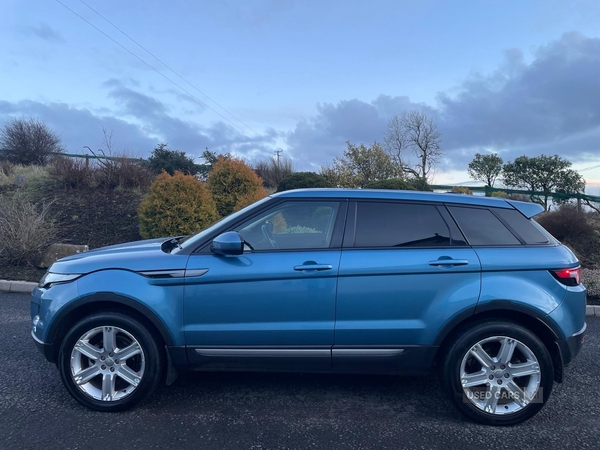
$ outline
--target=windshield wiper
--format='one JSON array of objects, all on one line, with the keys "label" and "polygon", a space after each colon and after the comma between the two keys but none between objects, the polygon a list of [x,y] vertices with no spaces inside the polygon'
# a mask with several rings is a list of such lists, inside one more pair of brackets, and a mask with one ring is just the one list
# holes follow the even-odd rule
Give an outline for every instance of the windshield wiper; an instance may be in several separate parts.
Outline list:
[{"label": "windshield wiper", "polygon": [[182,239],[186,237],[187,236],[181,236],[165,241],[161,246],[161,250],[165,252],[166,253],[171,253],[174,248],[178,248],[180,249],[182,248],[180,244],[179,243]]}]

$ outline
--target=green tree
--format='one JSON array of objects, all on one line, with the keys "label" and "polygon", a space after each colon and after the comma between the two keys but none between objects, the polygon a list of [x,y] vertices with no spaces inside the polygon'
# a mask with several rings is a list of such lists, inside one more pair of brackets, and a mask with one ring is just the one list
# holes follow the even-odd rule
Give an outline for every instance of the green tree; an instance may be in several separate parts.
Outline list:
[{"label": "green tree", "polygon": [[212,169],[213,165],[215,164],[219,157],[228,158],[229,156],[228,154],[226,155],[217,154],[216,152],[210,151],[207,147],[201,156],[205,163],[198,165],[198,174],[202,180],[207,180],[209,174]]},{"label": "green tree", "polygon": [[229,157],[219,157],[215,163],[209,175],[207,186],[211,193],[216,204],[217,210],[220,216],[224,217],[239,209],[252,203],[257,200],[266,196],[266,192],[262,186],[262,179],[255,173],[253,169],[240,159]]},{"label": "green tree", "polygon": [[190,175],[196,174],[199,170],[199,166],[194,163],[194,159],[187,156],[186,152],[168,149],[167,144],[161,143],[156,146],[148,160],[149,166],[155,173],[160,174],[163,170],[172,175],[177,171]]},{"label": "green tree", "polygon": [[363,144],[355,145],[347,141],[347,148],[344,152],[343,156],[334,159],[332,168],[323,168],[320,174],[331,180],[334,185],[342,187],[364,187],[373,182],[390,178],[396,178],[402,176],[401,168],[396,164],[392,160],[389,154],[385,152],[379,143],[374,142],[372,146],[368,147]]},{"label": "green tree", "polygon": [[539,195],[531,195],[531,200],[542,205],[547,210],[550,193],[557,192],[569,194],[581,193],[585,192],[585,182],[579,173],[570,168],[571,162],[558,156],[541,155],[537,157],[521,156],[503,166],[504,182],[508,187],[522,188],[543,193]]},{"label": "green tree", "polygon": [[29,165],[46,165],[53,154],[60,153],[64,150],[61,145],[60,137],[43,122],[33,118],[14,118],[0,129],[0,157],[14,164]]},{"label": "green tree", "polygon": [[173,176],[163,172],[157,176],[150,189],[150,193],[141,203],[138,210],[138,215],[140,222],[140,235],[145,238],[164,237],[192,234],[206,228],[217,220],[218,216],[214,201],[210,193],[203,183],[192,176],[176,171]]},{"label": "green tree", "polygon": [[306,188],[326,188],[333,187],[332,183],[324,176],[313,172],[298,172],[290,174],[279,183],[277,191],[279,192],[288,190]]},{"label": "green tree", "polygon": [[502,172],[503,159],[496,154],[496,153],[484,155],[476,152],[474,159],[468,164],[468,172],[470,177],[474,180],[483,182],[490,187],[494,187],[495,182]]}]

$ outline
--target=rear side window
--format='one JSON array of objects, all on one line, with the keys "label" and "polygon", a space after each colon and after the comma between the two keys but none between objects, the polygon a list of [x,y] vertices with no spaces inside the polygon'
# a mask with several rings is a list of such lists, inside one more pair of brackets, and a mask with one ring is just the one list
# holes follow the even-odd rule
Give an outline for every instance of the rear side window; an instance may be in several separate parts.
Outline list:
[{"label": "rear side window", "polygon": [[533,222],[525,217],[518,210],[510,209],[494,208],[494,213],[507,223],[527,245],[536,245],[547,244],[550,242],[549,238],[536,227]]},{"label": "rear side window", "polygon": [[355,247],[434,247],[450,245],[450,235],[448,227],[435,206],[431,205],[403,204],[397,203],[358,202],[357,211],[355,242]]},{"label": "rear side window", "polygon": [[511,245],[520,245],[519,241],[502,223],[492,212],[487,209],[460,207],[451,206],[448,208],[454,217],[470,245],[478,246],[488,245],[492,246]]}]

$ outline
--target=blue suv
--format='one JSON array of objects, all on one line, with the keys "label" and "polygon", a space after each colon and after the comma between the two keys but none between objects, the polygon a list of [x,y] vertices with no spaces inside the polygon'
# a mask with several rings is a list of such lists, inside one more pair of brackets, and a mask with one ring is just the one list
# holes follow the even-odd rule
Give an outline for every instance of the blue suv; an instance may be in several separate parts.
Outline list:
[{"label": "blue suv", "polygon": [[402,191],[326,189],[307,189],[274,194],[234,214],[196,235],[115,245],[61,259],[52,266],[34,291],[31,305],[32,337],[47,359],[57,365],[66,389],[79,403],[101,412],[127,409],[148,396],[161,383],[171,384],[181,370],[281,371],[396,374],[421,374],[437,368],[447,397],[466,415],[485,424],[511,425],[532,417],[548,400],[554,382],[562,382],[565,368],[581,348],[585,327],[586,290],[580,283],[578,262],[573,253],[551,236],[531,218],[543,210],[539,205],[494,198]]}]

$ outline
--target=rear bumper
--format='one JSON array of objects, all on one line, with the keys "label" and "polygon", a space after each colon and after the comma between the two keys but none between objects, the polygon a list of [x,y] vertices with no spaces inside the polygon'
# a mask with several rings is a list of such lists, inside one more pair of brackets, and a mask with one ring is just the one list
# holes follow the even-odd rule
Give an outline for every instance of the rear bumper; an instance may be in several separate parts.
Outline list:
[{"label": "rear bumper", "polygon": [[53,344],[44,343],[38,339],[32,330],[31,335],[38,350],[43,354],[47,361],[52,362],[50,363],[55,363],[54,354],[54,348]]},{"label": "rear bumper", "polygon": [[584,337],[587,326],[584,322],[584,326],[577,332],[572,335],[566,339],[557,341],[558,346],[560,350],[563,362],[565,366],[569,364],[578,354],[584,341]]}]

